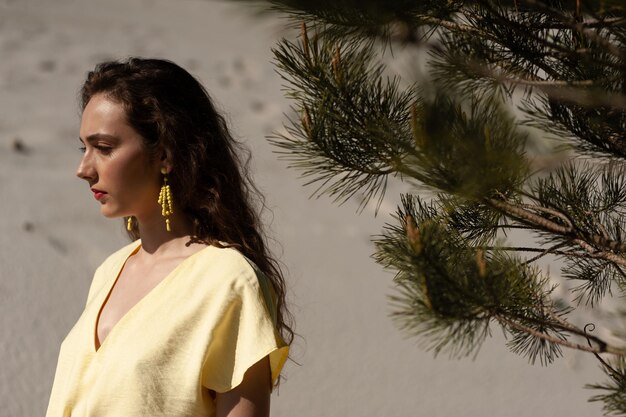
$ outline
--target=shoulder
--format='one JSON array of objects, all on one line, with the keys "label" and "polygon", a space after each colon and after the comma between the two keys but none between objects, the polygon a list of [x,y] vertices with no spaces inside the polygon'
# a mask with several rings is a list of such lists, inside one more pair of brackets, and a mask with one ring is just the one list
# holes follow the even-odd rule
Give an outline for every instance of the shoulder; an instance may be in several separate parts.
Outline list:
[{"label": "shoulder", "polygon": [[138,248],[140,244],[140,240],[136,240],[119,249],[107,257],[102,263],[98,269],[102,269],[105,270],[119,266],[119,264],[125,262],[132,252]]},{"label": "shoulder", "polygon": [[255,277],[256,273],[252,262],[236,249],[232,247],[227,247],[209,246],[198,253],[199,262],[206,263],[208,268],[209,267],[216,272],[221,272],[230,276],[236,277],[250,278]]},{"label": "shoulder", "polygon": [[254,305],[258,307],[262,305],[269,314],[273,322],[276,323],[276,295],[272,283],[257,265],[237,250],[233,248],[216,248],[219,255],[216,264],[221,271],[221,282],[231,289],[231,294],[236,294],[249,302],[253,299],[257,302],[248,305],[250,306]]},{"label": "shoulder", "polygon": [[257,280],[257,269],[255,265],[239,251],[232,247],[224,247],[210,246],[201,252],[198,261],[203,267],[208,269],[213,273],[221,276],[225,279],[233,281],[254,282]]}]

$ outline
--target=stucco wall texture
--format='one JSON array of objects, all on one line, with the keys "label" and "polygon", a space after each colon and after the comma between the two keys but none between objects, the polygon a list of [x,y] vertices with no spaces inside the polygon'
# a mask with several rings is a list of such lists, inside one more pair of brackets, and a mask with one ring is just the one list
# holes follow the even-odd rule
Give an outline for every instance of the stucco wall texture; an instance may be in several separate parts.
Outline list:
[{"label": "stucco wall texture", "polygon": [[282,96],[280,79],[274,71],[270,49],[283,34],[284,21],[275,17],[256,19],[243,6],[198,0],[0,0],[0,417],[28,417],[45,415],[60,343],[82,311],[93,272],[103,259],[126,242],[121,222],[103,219],[87,185],[73,175],[79,160],[77,91],[88,70],[103,59],[140,55],[170,58],[199,76],[229,119],[234,133],[252,150],[254,175],[273,214],[266,214],[277,254],[285,264],[298,334],[281,388],[273,397],[272,415],[277,417],[374,416],[396,417],[409,416],[449,417],[516,416],[586,417],[601,414],[599,405],[586,402],[591,393],[582,386],[603,378],[592,359],[574,352],[549,367],[531,366],[507,350],[497,329],[475,360],[449,360],[418,349],[416,340],[403,337],[389,317],[388,296],[393,293],[391,273],[385,272],[369,258],[374,250],[370,236],[378,234],[398,200],[399,186],[391,186],[377,218],[369,207],[358,216],[353,201],[339,207],[326,198],[308,199],[313,189],[304,188],[298,174],[279,161],[264,136],[281,128],[290,104]]}]

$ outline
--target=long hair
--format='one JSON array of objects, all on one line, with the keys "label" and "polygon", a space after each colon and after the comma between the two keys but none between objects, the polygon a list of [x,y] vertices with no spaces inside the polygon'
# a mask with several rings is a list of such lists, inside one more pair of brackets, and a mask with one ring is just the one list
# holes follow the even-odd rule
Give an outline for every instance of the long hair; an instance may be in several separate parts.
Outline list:
[{"label": "long hair", "polygon": [[[252,204],[254,201],[264,207],[263,198],[250,179],[247,161],[243,163],[236,152],[243,148],[230,134],[224,117],[217,112],[211,98],[201,83],[185,70],[169,60],[130,58],[123,61],[101,62],[89,73],[80,93],[82,110],[95,94],[104,94],[124,107],[128,123],[142,136],[147,152],[155,152],[162,147],[172,160],[173,170],[168,179],[176,208],[186,214],[195,224],[194,240],[221,247],[223,242],[236,249],[253,262],[271,281],[276,297],[276,326],[286,343],[291,344],[294,334],[291,326],[291,316],[285,304],[285,282],[279,265],[267,249],[259,217]],[[137,225],[134,223],[129,235],[132,239],[140,238]]]}]

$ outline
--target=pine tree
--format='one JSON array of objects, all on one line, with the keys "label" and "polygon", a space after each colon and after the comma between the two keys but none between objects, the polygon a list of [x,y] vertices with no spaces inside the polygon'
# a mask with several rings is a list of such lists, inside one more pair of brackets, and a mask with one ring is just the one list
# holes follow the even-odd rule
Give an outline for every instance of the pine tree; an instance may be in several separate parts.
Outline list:
[{"label": "pine tree", "polygon": [[[572,318],[581,306],[600,308],[605,297],[625,295],[626,287],[626,19],[622,1],[563,0],[469,1],[275,0],[268,7],[289,15],[302,28],[297,40],[282,40],[274,50],[277,68],[285,82],[296,116],[285,124],[286,132],[270,138],[281,154],[315,186],[317,194],[327,194],[339,202],[360,197],[361,208],[371,200],[380,202],[390,176],[412,184],[416,192],[401,196],[395,224],[388,224],[375,241],[377,263],[396,272],[395,316],[401,328],[418,338],[426,349],[461,357],[475,354],[493,327],[503,328],[511,351],[547,365],[561,355],[564,347],[591,353],[607,374],[607,382],[588,386],[597,390],[591,401],[602,401],[605,414],[626,415],[626,340],[606,340],[593,333],[593,325],[577,326]],[[393,60],[393,51],[425,50],[427,82],[391,74],[385,63]],[[538,263],[562,261],[561,275],[573,284],[570,297],[555,297],[549,274]],[[567,158],[547,158],[535,148],[532,130],[558,144],[554,152],[566,152]],[[519,231],[532,238],[533,245],[519,244]]]}]

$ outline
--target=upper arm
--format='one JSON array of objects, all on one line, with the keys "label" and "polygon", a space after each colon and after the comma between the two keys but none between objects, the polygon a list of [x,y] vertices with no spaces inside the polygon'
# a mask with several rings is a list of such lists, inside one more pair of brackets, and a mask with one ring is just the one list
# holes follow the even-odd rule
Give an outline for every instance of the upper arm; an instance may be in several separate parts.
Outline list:
[{"label": "upper arm", "polygon": [[269,361],[269,357],[265,357],[246,370],[242,383],[229,391],[216,394],[216,417],[269,417],[271,386],[271,377]]}]

